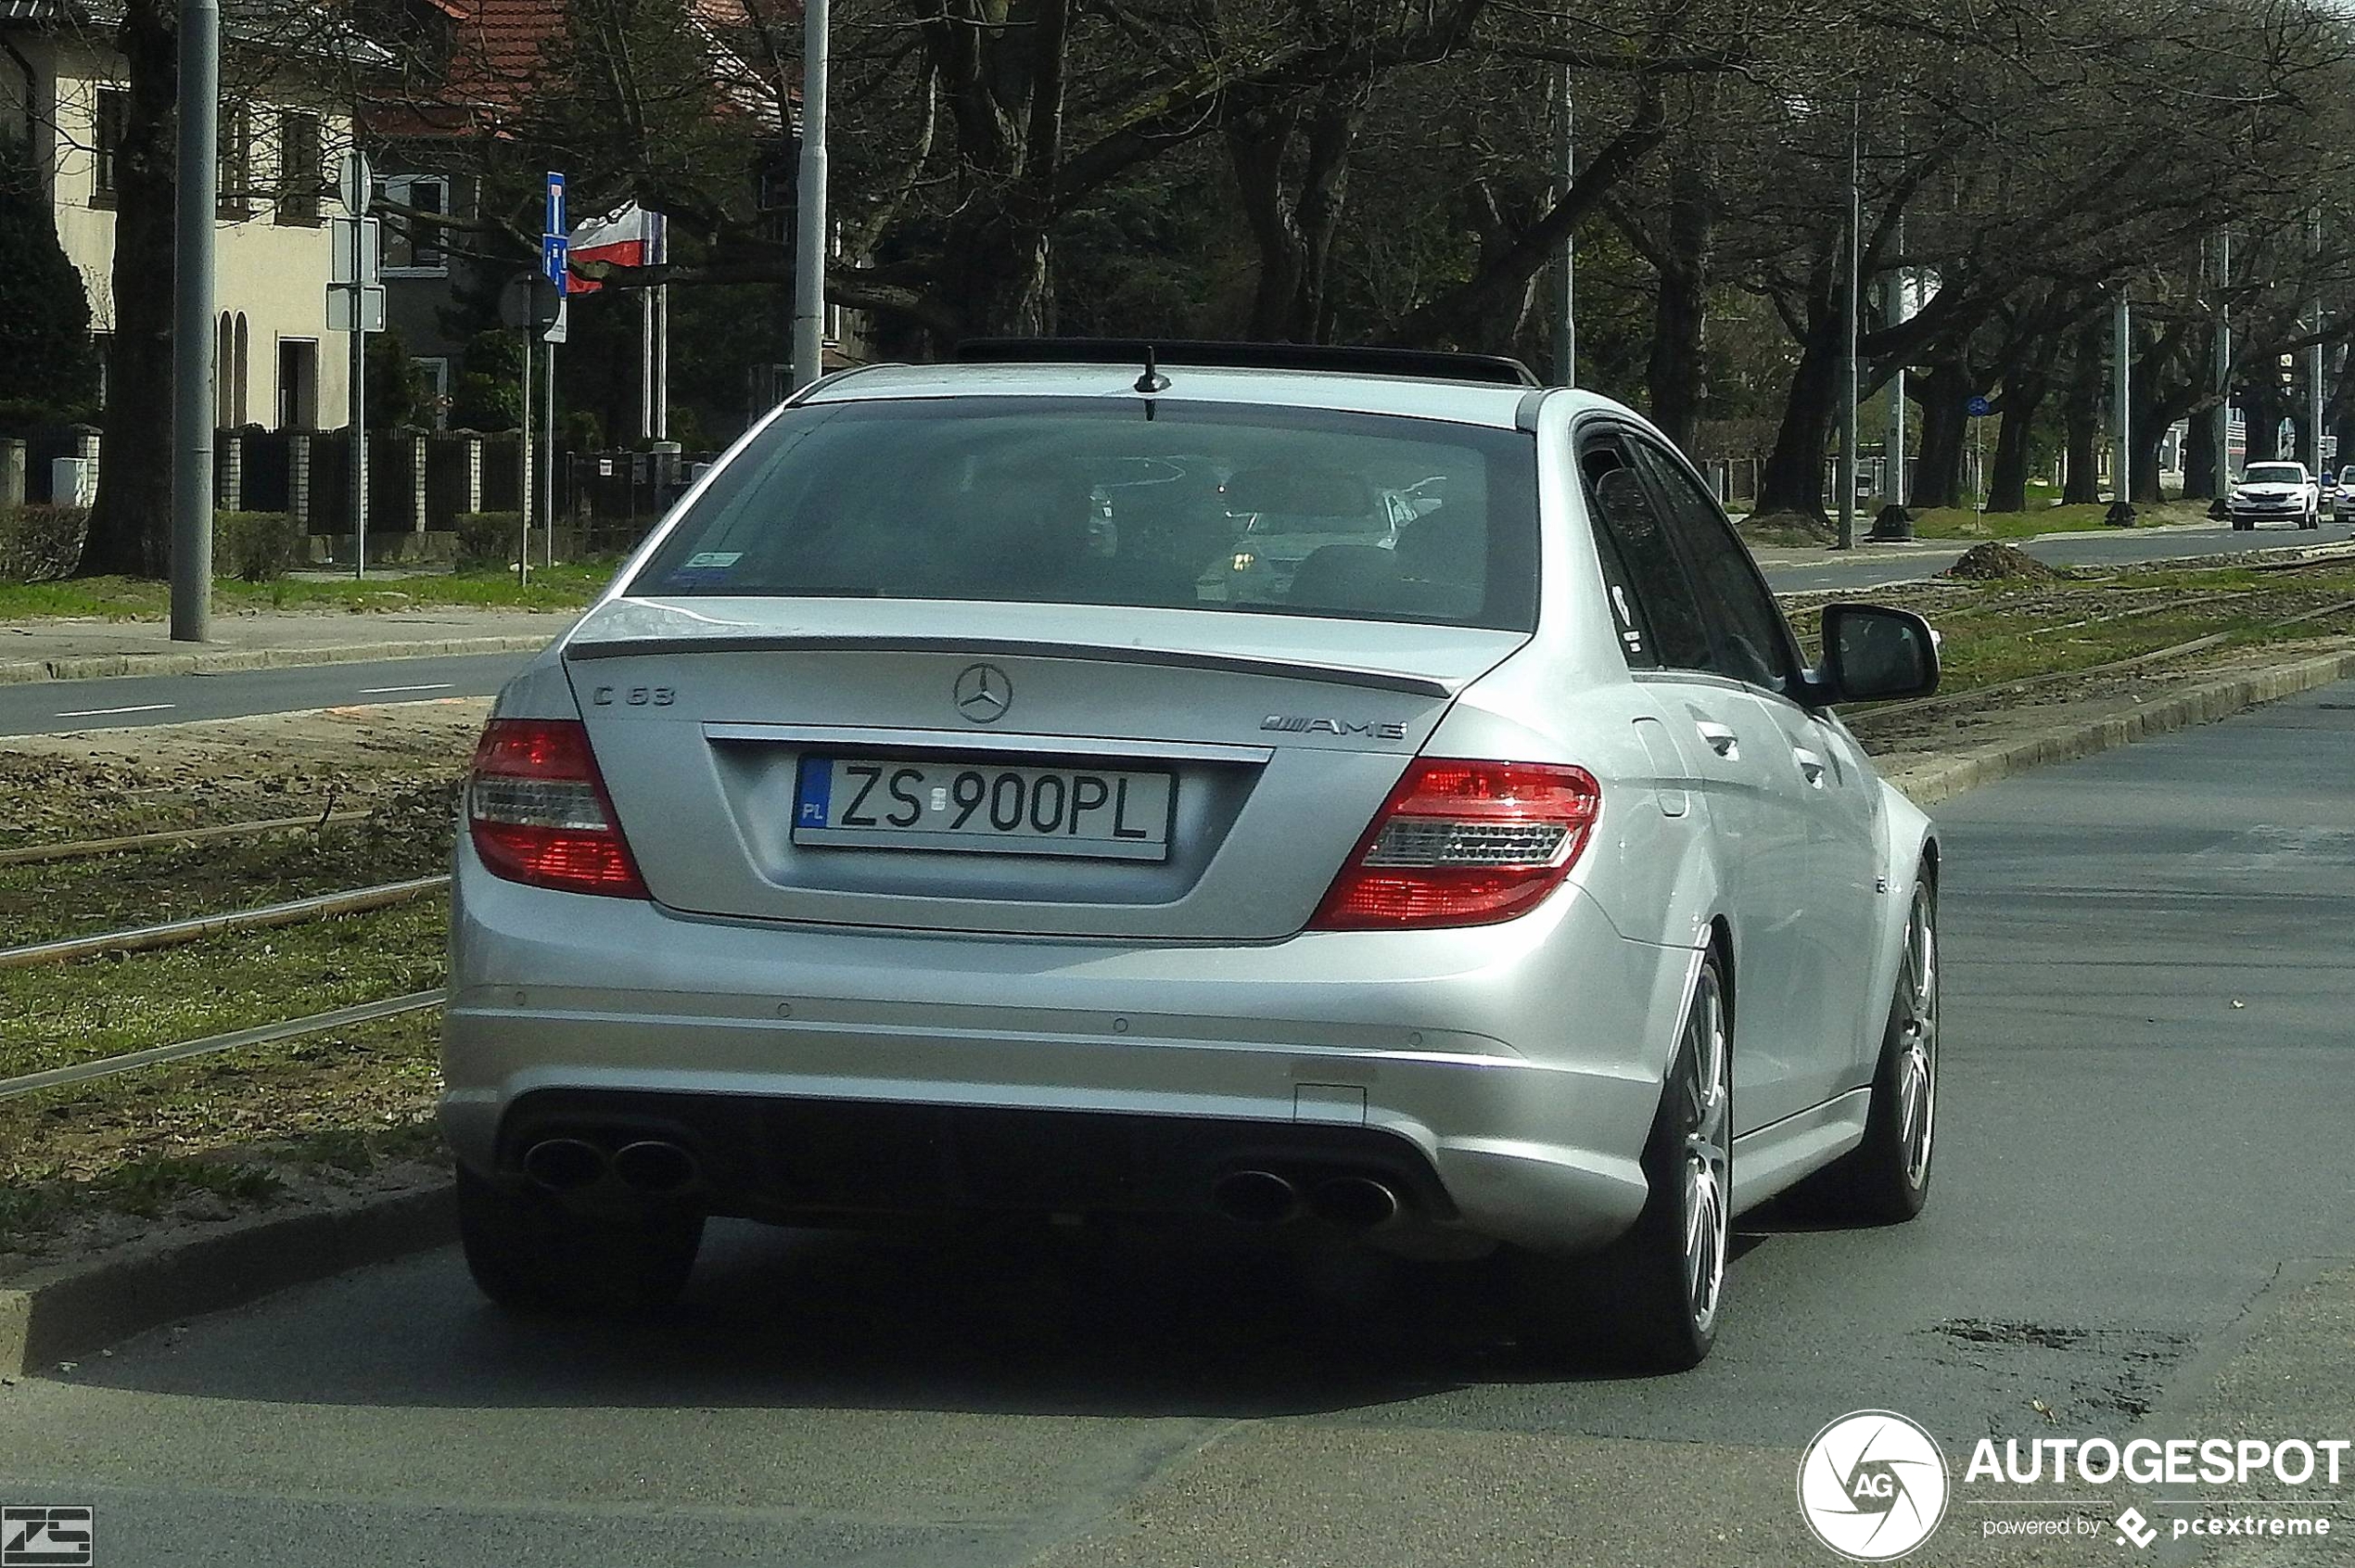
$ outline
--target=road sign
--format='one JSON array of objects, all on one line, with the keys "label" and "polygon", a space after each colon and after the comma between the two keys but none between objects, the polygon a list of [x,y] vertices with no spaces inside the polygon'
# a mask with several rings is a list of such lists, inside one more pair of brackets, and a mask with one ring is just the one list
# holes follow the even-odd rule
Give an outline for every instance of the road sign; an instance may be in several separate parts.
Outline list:
[{"label": "road sign", "polygon": [[560,290],[566,289],[568,252],[568,242],[561,233],[542,236],[541,274]]},{"label": "road sign", "polygon": [[569,228],[566,222],[565,176],[560,172],[551,171],[546,175],[546,198],[543,234],[561,236],[569,235]]},{"label": "road sign", "polygon": [[373,196],[373,178],[369,160],[363,153],[354,150],[344,154],[339,170],[339,195],[343,205],[352,217],[363,216]]},{"label": "road sign", "polygon": [[[360,286],[343,283],[328,285],[326,300],[326,329],[333,332],[382,332],[385,328],[385,288],[377,283]],[[359,319],[354,321],[355,295],[359,302]]]},{"label": "road sign", "polygon": [[1990,400],[1982,395],[1974,395],[1968,401],[1967,406],[1967,414],[1972,417],[1979,417],[1987,415],[1992,412],[1992,405]]},{"label": "road sign", "polygon": [[380,221],[376,219],[337,218],[330,220],[332,265],[331,286],[376,283],[379,278]]}]

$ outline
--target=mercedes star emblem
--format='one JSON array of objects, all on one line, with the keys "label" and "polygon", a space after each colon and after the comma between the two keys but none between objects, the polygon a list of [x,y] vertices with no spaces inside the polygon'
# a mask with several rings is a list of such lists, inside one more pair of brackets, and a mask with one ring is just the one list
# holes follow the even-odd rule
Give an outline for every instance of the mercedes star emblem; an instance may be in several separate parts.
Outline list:
[{"label": "mercedes star emblem", "polygon": [[994,665],[981,663],[968,667],[958,679],[952,691],[957,710],[970,720],[978,723],[990,723],[1001,718],[1011,708],[1012,695],[1012,682],[1004,672]]}]

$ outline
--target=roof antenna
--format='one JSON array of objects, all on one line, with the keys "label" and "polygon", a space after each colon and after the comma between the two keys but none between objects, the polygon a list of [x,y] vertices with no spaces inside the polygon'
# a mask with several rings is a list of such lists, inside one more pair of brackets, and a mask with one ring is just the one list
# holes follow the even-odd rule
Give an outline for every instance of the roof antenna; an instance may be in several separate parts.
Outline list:
[{"label": "roof antenna", "polygon": [[1159,373],[1156,367],[1154,348],[1149,342],[1145,347],[1145,368],[1132,389],[1140,394],[1153,394],[1167,389],[1171,384],[1168,377]]}]

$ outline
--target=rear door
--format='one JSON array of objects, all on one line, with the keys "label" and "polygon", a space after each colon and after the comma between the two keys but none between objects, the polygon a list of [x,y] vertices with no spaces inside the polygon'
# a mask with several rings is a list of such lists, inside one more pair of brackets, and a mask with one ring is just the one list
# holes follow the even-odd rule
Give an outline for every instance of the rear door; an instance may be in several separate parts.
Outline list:
[{"label": "rear door", "polygon": [[1806,825],[1774,797],[1780,732],[1739,683],[1724,676],[1704,603],[1676,546],[1659,491],[1638,462],[1634,433],[1598,424],[1583,432],[1578,457],[1623,642],[1640,688],[1650,695],[1662,733],[1646,735],[1648,752],[1662,741],[1689,764],[1716,854],[1736,934],[1738,1046],[1734,1060],[1738,1131],[1764,1125],[1805,1107],[1801,1007],[1789,950],[1792,933],[1791,882],[1804,873]]},{"label": "rear door", "polygon": [[1740,977],[1749,994],[1770,986],[1791,1026],[1790,1066],[1803,1107],[1854,1085],[1864,1039],[1878,1043],[1878,1013],[1865,987],[1874,965],[1878,791],[1834,721],[1790,700],[1801,667],[1799,649],[1770,591],[1713,498],[1680,460],[1655,443],[1638,440],[1636,451],[1657,489],[1707,618],[1715,672],[1742,685],[1744,702],[1757,712],[1769,733],[1762,774],[1765,804],[1777,824],[1753,870],[1775,886],[1781,911],[1763,935],[1771,967]]}]

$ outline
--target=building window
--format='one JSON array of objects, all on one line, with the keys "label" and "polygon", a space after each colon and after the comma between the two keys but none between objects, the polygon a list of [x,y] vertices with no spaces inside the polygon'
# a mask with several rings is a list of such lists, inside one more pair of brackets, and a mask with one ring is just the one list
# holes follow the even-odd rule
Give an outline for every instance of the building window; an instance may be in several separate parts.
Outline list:
[{"label": "building window", "polygon": [[102,87],[96,91],[94,121],[94,165],[93,205],[113,206],[119,187],[120,159],[129,110],[129,94],[123,89]]},{"label": "building window", "polygon": [[251,116],[245,105],[223,106],[218,123],[217,210],[222,217],[242,218],[249,215],[251,189]]},{"label": "building window", "polygon": [[319,346],[315,339],[280,338],[279,347],[277,424],[280,429],[315,429],[317,426],[317,378]]},{"label": "building window", "polygon": [[314,225],[319,222],[325,186],[321,121],[317,114],[288,112],[278,117],[279,179],[274,218],[281,223]]},{"label": "building window", "polygon": [[386,275],[442,276],[449,272],[441,228],[413,214],[447,214],[450,210],[448,176],[437,174],[401,176],[376,182],[376,200],[388,210],[380,212],[380,269]]}]

